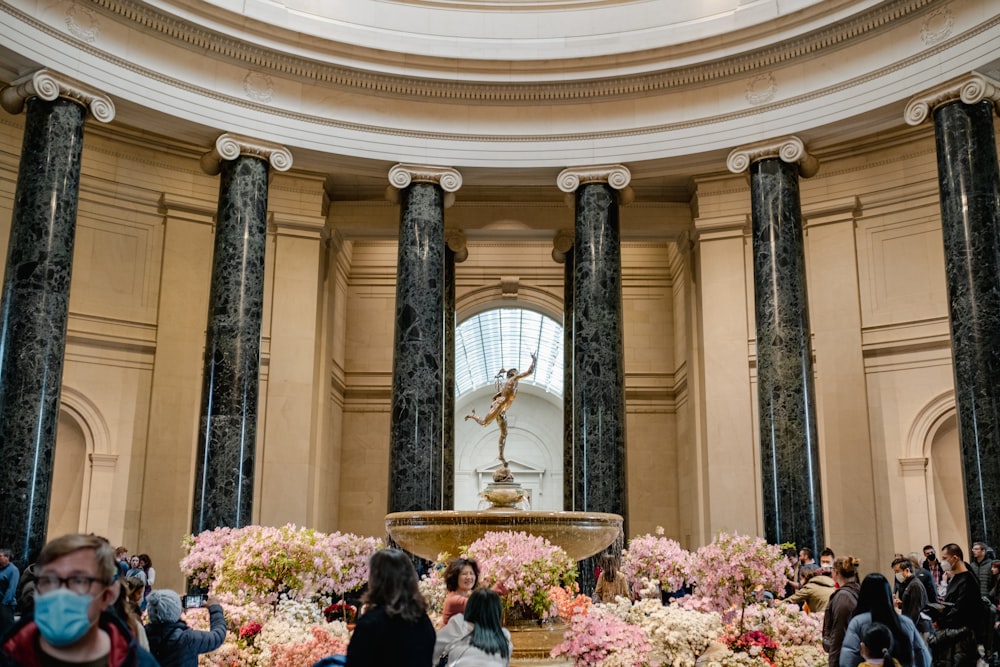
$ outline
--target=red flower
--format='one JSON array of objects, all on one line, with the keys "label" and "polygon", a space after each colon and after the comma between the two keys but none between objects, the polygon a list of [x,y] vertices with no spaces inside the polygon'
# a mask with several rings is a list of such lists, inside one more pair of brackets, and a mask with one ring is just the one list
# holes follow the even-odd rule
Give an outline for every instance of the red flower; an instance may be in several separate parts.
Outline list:
[{"label": "red flower", "polygon": [[239,630],[239,637],[242,639],[247,639],[255,637],[261,631],[262,627],[260,623],[249,621],[241,626]]}]

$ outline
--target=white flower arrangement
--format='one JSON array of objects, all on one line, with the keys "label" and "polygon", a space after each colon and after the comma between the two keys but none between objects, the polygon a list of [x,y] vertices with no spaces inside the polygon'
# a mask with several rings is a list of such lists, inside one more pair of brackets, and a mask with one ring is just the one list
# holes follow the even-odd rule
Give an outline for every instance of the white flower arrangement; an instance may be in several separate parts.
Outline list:
[{"label": "white flower arrangement", "polygon": [[685,610],[675,605],[663,606],[660,600],[640,600],[631,607],[625,619],[630,623],[640,626],[646,633],[652,646],[651,662],[674,667],[694,667],[697,658],[724,632],[720,614],[714,613],[702,613]]}]

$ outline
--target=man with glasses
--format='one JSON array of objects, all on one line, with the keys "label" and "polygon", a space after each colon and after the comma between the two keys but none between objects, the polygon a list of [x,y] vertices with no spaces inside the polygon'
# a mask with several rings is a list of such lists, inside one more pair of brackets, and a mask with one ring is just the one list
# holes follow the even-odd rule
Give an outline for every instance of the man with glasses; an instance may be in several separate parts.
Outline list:
[{"label": "man with glasses", "polygon": [[94,667],[98,665],[112,667],[157,667],[155,659],[137,644],[127,627],[107,610],[119,596],[119,586],[113,548],[105,539],[92,535],[67,535],[49,542],[43,549],[36,563],[37,572],[34,615],[22,619],[0,641],[0,665],[47,665],[69,663],[79,663]]}]

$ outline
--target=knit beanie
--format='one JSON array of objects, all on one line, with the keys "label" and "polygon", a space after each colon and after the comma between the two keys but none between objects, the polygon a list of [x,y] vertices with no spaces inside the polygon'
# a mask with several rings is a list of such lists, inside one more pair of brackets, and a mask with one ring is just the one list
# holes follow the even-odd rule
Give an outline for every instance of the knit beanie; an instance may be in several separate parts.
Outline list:
[{"label": "knit beanie", "polygon": [[175,591],[167,589],[163,589],[150,592],[147,597],[147,612],[151,623],[163,622],[168,623],[179,621],[181,615],[182,609],[181,599]]}]

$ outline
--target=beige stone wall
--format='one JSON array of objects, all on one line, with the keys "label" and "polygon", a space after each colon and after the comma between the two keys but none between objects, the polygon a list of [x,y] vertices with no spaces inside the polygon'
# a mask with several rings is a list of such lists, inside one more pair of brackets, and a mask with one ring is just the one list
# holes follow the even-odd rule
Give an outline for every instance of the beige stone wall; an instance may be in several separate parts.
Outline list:
[{"label": "beige stone wall", "polygon": [[[802,184],[825,517],[830,545],[884,571],[891,553],[949,540],[965,541],[956,512],[954,407],[933,143],[927,128],[826,150],[820,174]],[[58,458],[83,462],[84,470],[57,489],[58,526],[76,524],[153,556],[162,585],[179,586],[180,541],[189,527],[217,181],[199,170],[200,148],[147,134],[87,126],[75,262]],[[271,190],[255,519],[270,524],[292,522],[324,529],[381,535],[386,502],[395,283],[397,207],[380,201],[323,204],[323,177],[294,172],[274,177]],[[639,535],[660,526],[687,547],[697,547],[721,530],[757,533],[762,528],[756,426],[748,183],[742,176],[697,175],[691,205],[664,209],[662,227],[622,244],[630,532]],[[470,257],[457,271],[459,319],[502,304],[531,307],[559,320],[562,315],[562,267],[551,259],[553,233],[571,225],[570,209],[544,203],[463,204],[445,213],[449,228],[469,228]],[[21,118],[2,115],[0,122],[0,246],[5,251],[20,147]],[[649,212],[623,210],[623,225],[647,224]]]}]

